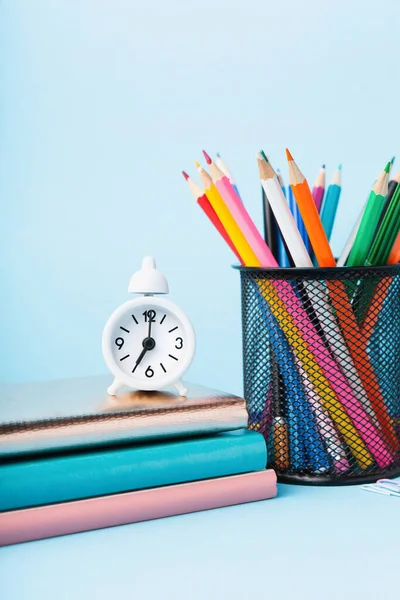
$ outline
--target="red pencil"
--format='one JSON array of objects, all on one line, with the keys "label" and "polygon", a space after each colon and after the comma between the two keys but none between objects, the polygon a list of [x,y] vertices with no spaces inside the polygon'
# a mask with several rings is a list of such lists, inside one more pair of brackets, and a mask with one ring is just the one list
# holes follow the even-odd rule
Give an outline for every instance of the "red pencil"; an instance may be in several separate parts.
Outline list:
[{"label": "red pencil", "polygon": [[182,173],[199,205],[217,230],[234,253],[243,266],[243,261],[227,233],[219,218],[204,192],[201,189],[189,176],[186,172],[182,171]]}]

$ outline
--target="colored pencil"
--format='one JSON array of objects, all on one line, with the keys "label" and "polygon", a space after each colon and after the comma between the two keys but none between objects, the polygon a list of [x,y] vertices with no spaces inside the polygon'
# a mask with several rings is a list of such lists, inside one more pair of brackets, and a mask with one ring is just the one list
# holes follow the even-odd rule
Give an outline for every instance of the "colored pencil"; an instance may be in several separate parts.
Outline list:
[{"label": "colored pencil", "polygon": [[312,190],[312,194],[317,211],[320,212],[322,205],[325,192],[325,164],[323,164],[317,176]]},{"label": "colored pencil", "polygon": [[316,207],[308,184],[289,151],[286,149],[289,170],[290,184],[302,217],[312,246],[317,260],[320,267],[335,267],[336,263]]},{"label": "colored pencil", "polygon": [[282,267],[279,257],[279,245],[278,236],[279,232],[276,220],[271,209],[271,208],[264,189],[261,187],[262,199],[263,216],[264,232],[264,238],[272,253]]},{"label": "colored pencil", "polygon": [[373,332],[380,315],[380,311],[388,293],[392,279],[389,277],[385,277],[379,281],[375,291],[374,296],[369,306],[364,320],[362,324],[361,332],[363,337],[363,341],[367,344]]},{"label": "colored pencil", "polygon": [[327,236],[328,240],[330,240],[335,219],[341,192],[341,164],[334,175],[331,183],[329,186],[321,211],[321,220]]},{"label": "colored pencil", "polygon": [[376,229],[374,235],[373,242],[377,234],[382,223],[383,219],[390,204],[391,200],[398,185],[398,181],[400,178],[400,172],[395,175],[393,179],[389,181],[388,186],[388,191],[383,207]]},{"label": "colored pencil", "polygon": [[400,261],[400,233],[399,233],[396,239],[395,243],[389,256],[388,263],[389,265],[393,265],[399,263]]},{"label": "colored pencil", "polygon": [[205,151],[203,151],[207,163],[209,167],[212,180],[224,202],[249,244],[257,258],[259,265],[279,266],[271,251],[265,242],[233,187],[229,180],[216,165]]},{"label": "colored pencil", "polygon": [[190,188],[197,202],[214,226],[225,241],[237,257],[241,264],[244,264],[241,257],[218,216],[211,204],[206,195],[196,183],[191,179],[187,173],[183,171],[182,173]]},{"label": "colored pencil", "polygon": [[[279,227],[269,202],[264,188],[261,185],[263,208],[264,230],[264,237],[265,241],[271,250],[273,254],[278,260],[279,266],[287,268],[291,266],[291,264],[287,248],[285,241],[280,232]],[[267,161],[267,158],[265,154],[261,149],[261,153]],[[282,189],[283,186],[283,182],[281,178],[280,183]]]},{"label": "colored pencil", "polygon": [[375,183],[369,196],[352,249],[347,260],[346,265],[351,267],[364,265],[367,258],[378,222],[383,209],[386,196],[388,192],[388,184],[389,172],[391,164],[389,161]]},{"label": "colored pencil", "polygon": [[245,264],[250,265],[260,265],[255,255],[240,228],[229,211],[214,184],[209,174],[196,162],[202,182],[204,186],[206,195],[234,246]]},{"label": "colored pencil", "polygon": [[387,264],[400,230],[400,186],[397,186],[378,232],[375,240],[367,257],[366,264],[371,266],[378,265],[383,265]]},{"label": "colored pencil", "polygon": [[284,380],[279,370],[279,365],[274,352],[272,352],[271,359],[271,377],[273,393],[272,401],[273,403],[273,411],[274,415],[273,422],[274,456],[274,467],[279,471],[287,471],[290,466],[288,428],[286,420],[284,394]]},{"label": "colored pencil", "polygon": [[388,196],[392,197],[394,193],[394,192],[398,185],[400,181],[400,172],[399,170],[389,182],[388,189]]},{"label": "colored pencil", "polygon": [[[279,231],[278,236],[279,245],[278,250],[278,261],[281,267],[288,268],[292,267],[294,264],[292,260],[288,251],[287,245],[281,233]],[[278,180],[281,186],[282,191],[286,199],[287,196],[286,189],[279,169],[277,169],[277,174]]]},{"label": "colored pencil", "polygon": [[[371,266],[384,265],[389,263],[389,259],[400,231],[400,186],[394,194],[372,246],[365,264]],[[377,287],[376,283],[372,280],[365,279],[360,281],[355,293],[353,303],[356,308],[361,324],[365,318]],[[376,302],[372,302],[376,306]]]},{"label": "colored pencil", "polygon": [[277,177],[282,189],[283,195],[284,193],[285,198],[287,198],[286,188],[285,187],[282,175],[279,169],[276,169],[276,171]]},{"label": "colored pencil", "polygon": [[226,164],[221,157],[221,156],[218,152],[216,162],[217,165],[223,173],[227,176],[240,199],[240,194],[237,186],[230,170]]}]

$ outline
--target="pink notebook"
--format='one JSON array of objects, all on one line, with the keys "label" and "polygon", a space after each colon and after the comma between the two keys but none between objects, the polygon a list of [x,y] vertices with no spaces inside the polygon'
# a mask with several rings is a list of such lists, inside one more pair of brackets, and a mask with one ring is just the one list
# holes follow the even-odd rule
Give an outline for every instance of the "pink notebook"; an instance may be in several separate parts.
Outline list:
[{"label": "pink notebook", "polygon": [[177,515],[272,498],[277,495],[276,475],[273,469],[257,472],[144,490],[38,507],[0,513],[0,546],[47,538]]}]

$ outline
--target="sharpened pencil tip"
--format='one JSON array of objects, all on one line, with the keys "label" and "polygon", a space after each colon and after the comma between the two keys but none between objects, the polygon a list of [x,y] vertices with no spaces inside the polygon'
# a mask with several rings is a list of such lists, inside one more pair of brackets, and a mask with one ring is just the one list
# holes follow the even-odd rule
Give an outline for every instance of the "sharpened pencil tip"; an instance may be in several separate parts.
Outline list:
[{"label": "sharpened pencil tip", "polygon": [[205,150],[202,151],[208,165],[212,164],[212,160]]},{"label": "sharpened pencil tip", "polygon": [[384,172],[389,173],[390,171],[391,165],[391,161],[389,161],[386,165],[385,170],[384,168]]},{"label": "sharpened pencil tip", "polygon": [[189,179],[189,175],[184,171],[182,171],[183,177],[184,175],[185,180],[188,180]]},{"label": "sharpened pencil tip", "polygon": [[221,158],[221,156],[219,152],[217,152],[216,155],[218,158]]},{"label": "sharpened pencil tip", "polygon": [[195,165],[198,170],[199,168],[200,170],[201,166],[199,162],[195,160],[194,163],[195,161]]},{"label": "sharpened pencil tip", "polygon": [[391,160],[391,165],[393,165],[396,157],[394,155]]},{"label": "sharpened pencil tip", "polygon": [[261,150],[260,153],[263,159],[268,163],[269,161],[268,162],[268,158],[267,156],[263,150]]},{"label": "sharpened pencil tip", "polygon": [[288,161],[292,161],[294,160],[289,150],[286,147],[286,153],[287,159]]},{"label": "sharpened pencil tip", "polygon": [[326,164],[323,164],[322,167],[322,169],[326,169]]},{"label": "sharpened pencil tip", "polygon": [[338,170],[341,171],[342,169],[342,164],[339,164],[338,166]]}]

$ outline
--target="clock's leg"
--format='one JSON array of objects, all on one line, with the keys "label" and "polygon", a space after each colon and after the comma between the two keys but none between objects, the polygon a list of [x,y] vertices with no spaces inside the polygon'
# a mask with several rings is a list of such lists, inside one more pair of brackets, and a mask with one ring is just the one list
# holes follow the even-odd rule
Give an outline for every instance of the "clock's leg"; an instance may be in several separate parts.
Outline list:
[{"label": "clock's leg", "polygon": [[186,396],[188,389],[184,386],[182,381],[180,380],[175,383],[174,384],[180,395],[181,396]]},{"label": "clock's leg", "polygon": [[113,396],[115,396],[119,389],[123,387],[123,385],[118,379],[114,379],[114,382],[108,387],[107,391],[108,395]]}]

